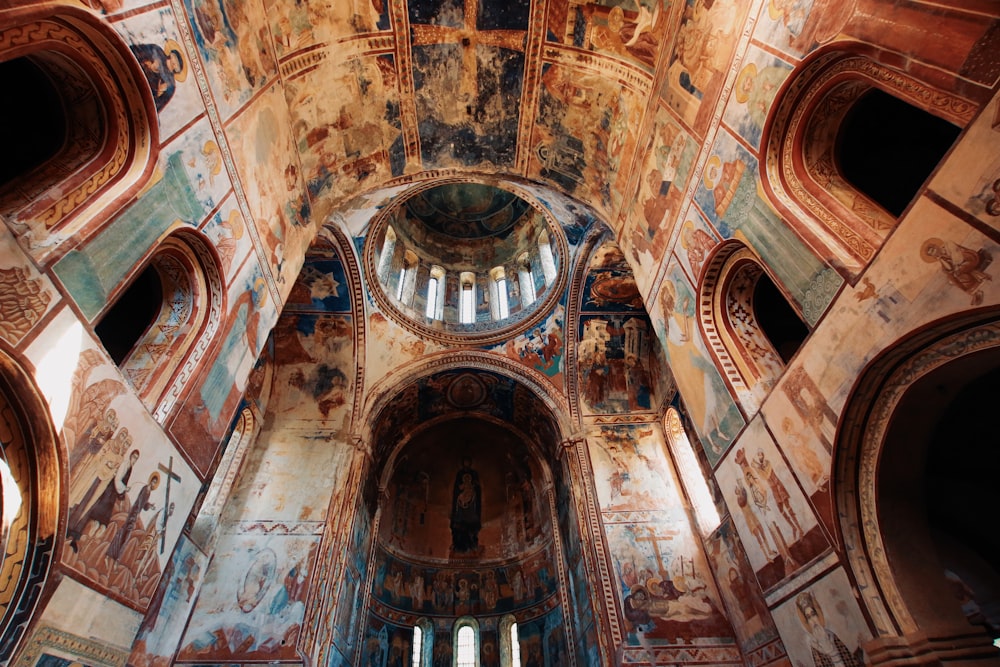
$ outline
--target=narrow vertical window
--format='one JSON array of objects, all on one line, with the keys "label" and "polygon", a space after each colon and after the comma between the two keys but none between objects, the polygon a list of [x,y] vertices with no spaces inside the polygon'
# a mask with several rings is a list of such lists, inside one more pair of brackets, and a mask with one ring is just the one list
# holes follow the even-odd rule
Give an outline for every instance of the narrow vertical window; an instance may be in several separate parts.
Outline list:
[{"label": "narrow vertical window", "polygon": [[464,625],[458,631],[456,645],[456,667],[475,667],[476,663],[475,648],[475,631],[470,625]]},{"label": "narrow vertical window", "polygon": [[556,277],[556,268],[554,258],[549,239],[548,233],[543,231],[539,237],[539,249],[545,285],[547,286],[552,284]]},{"label": "narrow vertical window", "polygon": [[503,266],[497,266],[492,269],[490,273],[491,313],[494,320],[499,320],[508,317],[510,313],[509,308],[509,297],[507,289],[506,271]]},{"label": "narrow vertical window", "polygon": [[427,318],[433,319],[435,316],[437,308],[437,296],[439,280],[432,274],[428,282],[426,305],[425,314]]},{"label": "narrow vertical window", "polygon": [[522,308],[533,303],[536,299],[534,276],[529,255],[525,252],[520,255],[517,260],[518,268],[518,275],[520,290]]},{"label": "narrow vertical window", "polygon": [[520,656],[520,647],[519,643],[517,623],[516,622],[511,624],[510,629],[511,655],[511,663],[512,667],[521,667]]},{"label": "narrow vertical window", "polygon": [[407,266],[404,264],[400,269],[398,279],[397,289],[396,296],[397,300],[402,300],[403,291],[405,286],[407,270]]},{"label": "narrow vertical window", "polygon": [[413,631],[412,653],[411,660],[412,667],[421,667],[422,635],[422,629],[418,626],[414,626]]},{"label": "narrow vertical window", "polygon": [[384,283],[388,281],[395,252],[396,242],[397,238],[394,230],[391,226],[387,226],[381,252],[379,256],[378,271],[377,269],[379,279]]},{"label": "narrow vertical window", "polygon": [[401,303],[409,305],[413,302],[419,259],[415,253],[410,250],[405,250],[403,257],[403,262],[399,272],[398,283],[396,287],[396,297]]},{"label": "narrow vertical window", "polygon": [[461,288],[460,303],[460,322],[463,324],[473,324],[475,321],[475,279],[474,274],[467,272],[462,272],[460,279]]}]

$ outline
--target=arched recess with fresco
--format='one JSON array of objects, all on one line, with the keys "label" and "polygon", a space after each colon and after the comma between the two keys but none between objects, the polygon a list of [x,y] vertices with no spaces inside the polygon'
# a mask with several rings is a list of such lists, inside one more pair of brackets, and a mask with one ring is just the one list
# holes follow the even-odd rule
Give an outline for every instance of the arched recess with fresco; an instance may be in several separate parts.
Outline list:
[{"label": "arched recess with fresco", "polygon": [[901,341],[872,361],[858,380],[846,406],[837,445],[834,486],[845,556],[852,570],[862,602],[873,622],[876,638],[864,648],[876,665],[941,664],[933,661],[996,658],[992,641],[1000,634],[1000,543],[988,514],[1000,501],[994,474],[1000,462],[1000,451],[995,445],[995,423],[990,418],[1000,397],[1000,321],[995,311],[977,319],[938,324]]},{"label": "arched recess with fresco", "polygon": [[29,377],[15,360],[0,349],[0,521],[0,629],[0,655],[10,656],[28,628],[32,614],[45,592],[65,496],[65,487],[57,436],[48,416],[49,412],[46,403]]},{"label": "arched recess with fresco", "polygon": [[[900,211],[884,201],[879,193],[852,176],[847,161],[851,132],[872,108],[872,102],[896,110],[882,113],[903,114],[913,119],[914,126],[899,121],[903,151],[887,150],[882,144],[894,129],[881,122],[882,135],[860,140],[861,151],[869,151],[856,159],[873,164],[884,177],[918,162],[929,164],[929,168],[900,183],[886,183],[893,193],[907,203],[913,198],[959,132],[975,116],[978,104],[887,66],[867,56],[845,50],[845,45],[833,45],[813,56],[780,90],[767,120],[761,142],[763,154],[761,187],[772,204],[785,219],[802,221],[795,229],[818,254],[831,257],[842,272],[852,276],[870,261],[895,226]],[[942,148],[914,138],[933,132],[942,132]],[[883,163],[888,155],[900,155],[901,165]]]}]

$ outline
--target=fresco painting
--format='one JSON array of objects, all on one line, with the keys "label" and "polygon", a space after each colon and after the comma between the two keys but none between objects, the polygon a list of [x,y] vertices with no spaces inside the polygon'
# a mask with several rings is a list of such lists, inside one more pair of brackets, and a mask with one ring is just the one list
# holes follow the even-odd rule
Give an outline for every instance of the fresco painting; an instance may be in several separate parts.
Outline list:
[{"label": "fresco painting", "polygon": [[163,613],[148,615],[132,648],[128,663],[136,667],[167,667],[173,664],[173,657],[181,638],[189,615],[194,606],[209,559],[189,540],[183,536],[179,539],[166,574],[170,578],[160,597],[156,600],[156,604]]},{"label": "fresco painting", "polygon": [[871,638],[871,634],[852,592],[852,586],[842,568],[837,568],[806,589],[797,593],[774,610],[774,618],[789,656],[795,665],[822,665],[838,658],[846,667],[862,667],[870,662],[861,646]]},{"label": "fresco painting", "polygon": [[613,0],[609,2],[550,3],[547,21],[547,40],[565,45],[596,51],[601,54],[624,59],[652,74],[662,43],[654,34],[670,22],[670,3],[659,0]]},{"label": "fresco painting", "polygon": [[690,416],[699,431],[705,454],[714,468],[746,422],[736,405],[728,388],[713,362],[695,323],[695,292],[681,268],[675,256],[668,267],[660,288],[659,298],[651,306],[658,323],[657,334],[666,347],[669,363]]},{"label": "fresco painting", "polygon": [[8,229],[5,225],[0,231],[0,339],[15,347],[55,305],[58,300],[58,295],[50,279],[42,274],[18,252],[16,242]]},{"label": "fresco painting", "polygon": [[372,180],[402,174],[405,162],[401,130],[397,68],[392,55],[384,54],[376,56],[358,56],[343,60],[326,60],[313,70],[305,72],[285,84],[285,96],[289,104],[293,137],[301,162],[306,188],[313,201],[321,203],[330,195],[334,197],[358,191]]},{"label": "fresco painting", "polygon": [[84,578],[93,582],[133,608],[144,611],[148,607],[183,525],[174,515],[185,516],[201,483],[127,388],[119,370],[98,349],[89,346],[82,351],[71,381],[73,389],[61,435],[68,450],[73,479],[70,485],[66,543],[62,555],[62,564]]},{"label": "fresco painting", "polygon": [[751,422],[717,470],[717,477],[738,531],[762,589],[767,592],[815,560],[830,548],[830,543],[815,514],[769,434],[761,417]]},{"label": "fresco painting", "polygon": [[149,250],[173,228],[199,225],[231,188],[229,178],[222,166],[222,158],[207,120],[199,121],[185,134],[161,151],[156,168],[141,198],[123,211],[85,244],[72,250],[56,263],[54,270],[83,311],[92,319],[106,305],[108,297],[124,278],[127,272],[140,262]]},{"label": "fresco painting", "polygon": [[[295,646],[305,611],[305,597],[310,585],[318,539],[312,536],[241,534],[224,536],[218,545],[215,556],[207,572],[192,618],[185,632],[177,657],[179,661],[281,660],[298,659]],[[246,573],[239,577],[229,576],[234,573]]]},{"label": "fresco painting", "polygon": [[244,262],[253,255],[252,239],[247,230],[247,223],[234,196],[230,194],[222,203],[217,212],[208,218],[202,230],[212,241],[218,252],[225,284],[232,284]]},{"label": "fresco painting", "polygon": [[720,242],[713,228],[705,220],[696,207],[690,206],[683,222],[680,227],[678,242],[680,247],[675,247],[676,258],[681,264],[689,278],[690,284],[697,285],[705,268],[707,259],[716,246]]},{"label": "fresco painting", "polygon": [[686,0],[679,30],[669,61],[668,73],[660,94],[669,107],[697,137],[704,136],[723,85],[726,73],[750,5],[729,0],[709,2],[702,0]]},{"label": "fresco painting", "polygon": [[645,152],[645,158],[640,171],[636,202],[641,205],[631,209],[623,235],[627,242],[633,259],[641,265],[650,265],[663,257],[672,231],[670,226],[678,213],[698,146],[691,137],[661,105],[657,105],[657,114]]},{"label": "fresco painting", "polygon": [[[834,269],[826,266],[808,249],[796,234],[758,195],[758,161],[730,134],[722,129],[718,134],[695,195],[695,201],[700,211],[724,239],[736,238],[751,247],[773,271],[798,305],[807,324],[815,324],[843,284],[843,280]],[[779,262],[778,256],[786,258]]]},{"label": "fresco painting", "polygon": [[594,253],[585,285],[578,332],[579,340],[577,352],[582,389],[581,394],[582,403],[591,413],[619,413],[653,408],[657,384],[663,377],[650,344],[653,333],[634,279],[625,259],[617,245],[608,242]]},{"label": "fresco painting", "polygon": [[847,0],[840,2],[833,0],[766,0],[754,33],[755,39],[794,57],[802,57],[817,47],[835,39],[855,11],[857,4],[856,0]]},{"label": "fresco painting", "polygon": [[191,24],[193,36],[207,70],[209,81],[224,117],[228,118],[257,92],[275,79],[277,71],[263,3],[248,3],[231,0],[185,0],[184,5]]},{"label": "fresco painting", "polygon": [[254,174],[243,187],[247,196],[252,203],[251,212],[260,238],[276,272],[274,278],[282,297],[287,297],[300,265],[284,261],[286,256],[302,256],[316,231],[310,222],[310,203],[305,194],[298,158],[290,131],[290,120],[286,104],[277,87],[273,86],[254,100],[255,114],[240,114],[228,127],[227,131],[234,158],[243,174]]},{"label": "fresco painting", "polygon": [[661,509],[677,500],[679,491],[664,453],[665,449],[662,433],[656,425],[646,424],[638,426],[608,426],[594,427],[587,439],[597,489],[599,505],[602,512],[625,512]]},{"label": "fresco painting", "polygon": [[176,20],[170,8],[163,7],[134,15],[114,25],[129,45],[138,61],[152,93],[159,120],[161,142],[165,143],[199,114],[203,112],[203,102],[191,68],[191,56],[187,51],[177,30]]},{"label": "fresco painting", "polygon": [[560,303],[550,316],[537,326],[524,333],[511,339],[504,345],[496,349],[502,351],[507,357],[543,373],[550,378],[554,385],[561,387],[563,376],[564,340],[563,324],[565,317],[564,308]]},{"label": "fresco painting", "polygon": [[791,72],[791,65],[771,55],[758,47],[751,46],[748,50],[737,78],[723,117],[725,123],[732,128],[755,149],[759,149],[761,136],[765,121],[776,96]]},{"label": "fresco painting", "polygon": [[727,517],[706,541],[706,550],[719,583],[720,591],[742,651],[748,655],[778,638],[778,632],[764,598],[756,584],[755,576],[731,519]]}]

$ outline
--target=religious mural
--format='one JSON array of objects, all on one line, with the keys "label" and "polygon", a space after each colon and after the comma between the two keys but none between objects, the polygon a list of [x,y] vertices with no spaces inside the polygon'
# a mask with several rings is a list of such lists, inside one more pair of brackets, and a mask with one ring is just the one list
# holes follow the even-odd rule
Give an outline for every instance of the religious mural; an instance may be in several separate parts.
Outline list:
[{"label": "religious mural", "polygon": [[817,518],[816,513],[805,497],[767,430],[762,418],[753,420],[730,450],[717,470],[717,479],[725,497],[735,524],[762,589],[767,592],[817,559],[830,548],[830,541]]},{"label": "religious mural", "polygon": [[747,54],[735,83],[734,89],[724,115],[724,121],[752,146],[759,149],[762,130],[773,102],[781,87],[791,72],[791,66],[783,61],[752,45]]}]

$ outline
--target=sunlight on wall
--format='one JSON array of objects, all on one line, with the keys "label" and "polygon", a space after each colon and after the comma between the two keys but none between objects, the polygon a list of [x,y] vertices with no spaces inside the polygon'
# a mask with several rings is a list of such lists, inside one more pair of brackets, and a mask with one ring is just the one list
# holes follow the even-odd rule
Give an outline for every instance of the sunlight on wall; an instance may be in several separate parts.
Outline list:
[{"label": "sunlight on wall", "polygon": [[73,369],[77,367],[84,334],[82,326],[78,321],[72,321],[55,343],[42,358],[37,367],[36,379],[41,391],[48,401],[54,428],[57,432],[61,431],[68,407],[72,390]]},{"label": "sunlight on wall", "polygon": [[703,535],[708,535],[718,527],[721,520],[694,451],[681,422],[680,417],[676,410],[669,409],[666,416],[666,430],[671,451],[679,473],[692,503],[698,525]]}]

